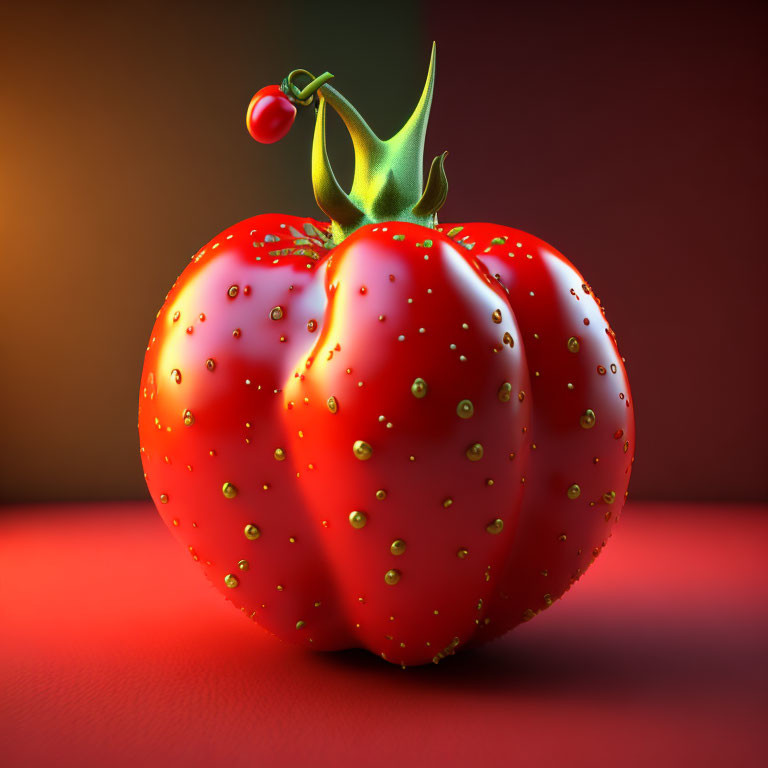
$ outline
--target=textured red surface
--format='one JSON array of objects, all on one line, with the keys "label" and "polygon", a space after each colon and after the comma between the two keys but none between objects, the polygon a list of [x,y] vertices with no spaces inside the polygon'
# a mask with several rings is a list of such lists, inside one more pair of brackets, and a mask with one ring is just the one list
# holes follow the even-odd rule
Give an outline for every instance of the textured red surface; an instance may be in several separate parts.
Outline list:
[{"label": "textured red surface", "polygon": [[401,670],[360,651],[316,655],[279,643],[231,608],[203,579],[148,504],[6,508],[0,520],[0,761],[6,767],[111,765],[266,766],[321,765],[423,765],[426,758],[442,765],[648,765],[747,766],[764,764],[768,676],[764,654],[768,632],[768,567],[764,553],[768,524],[764,508],[629,504],[611,543],[584,580],[561,603],[492,645],[452,657],[439,665]]}]

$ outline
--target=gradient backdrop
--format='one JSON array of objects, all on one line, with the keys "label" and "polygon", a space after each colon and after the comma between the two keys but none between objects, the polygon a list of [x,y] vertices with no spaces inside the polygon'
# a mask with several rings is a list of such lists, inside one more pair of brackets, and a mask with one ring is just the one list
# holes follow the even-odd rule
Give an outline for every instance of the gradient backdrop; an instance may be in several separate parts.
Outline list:
[{"label": "gradient backdrop", "polygon": [[[411,3],[397,1],[384,4],[345,4],[259,3],[4,4],[0,14],[0,220],[3,460],[0,464],[2,501],[147,498],[140,468],[136,427],[137,393],[144,347],[165,292],[199,246],[229,224],[263,211],[316,214],[308,169],[312,120],[301,114],[292,133],[279,145],[259,146],[244,131],[244,111],[253,92],[297,67],[337,73],[337,84],[382,136],[389,136],[409,114],[421,90],[432,38],[438,41],[438,75],[427,157],[447,148],[450,192],[443,219],[499,221],[535,233],[563,251],[583,272],[603,300],[628,362],[638,421],[638,449],[630,495],[644,499],[760,500],[767,494],[765,304],[766,268],[766,7],[764,3],[506,3],[500,11],[491,4]],[[351,180],[351,147],[335,119],[330,151],[343,179]]]},{"label": "gradient backdrop", "polygon": [[[768,7],[765,2],[422,2],[61,2],[0,2],[0,365],[0,763],[11,768],[161,765],[212,768],[429,765],[719,768],[765,766],[768,707],[768,505],[766,382]],[[256,145],[244,130],[244,112],[254,91],[298,68],[336,73],[336,85],[386,138],[404,122],[420,95],[432,39],[438,41],[437,80],[427,158],[448,149],[449,194],[443,220],[489,220],[516,226],[550,241],[581,269],[604,303],[628,363],[639,430],[628,513],[588,576],[560,605],[485,648],[405,673],[361,651],[314,655],[275,641],[227,605],[165,529],[143,486],[136,426],[140,370],[148,336],[166,292],[196,250],[226,226],[262,211],[316,215],[309,174],[312,116],[304,113],[280,145]],[[351,146],[334,115],[328,149],[343,183],[351,182]]]}]

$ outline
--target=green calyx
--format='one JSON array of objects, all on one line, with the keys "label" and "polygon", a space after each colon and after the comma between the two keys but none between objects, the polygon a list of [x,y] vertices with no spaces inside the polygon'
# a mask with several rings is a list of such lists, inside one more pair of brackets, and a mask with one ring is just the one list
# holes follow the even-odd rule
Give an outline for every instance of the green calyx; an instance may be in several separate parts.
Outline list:
[{"label": "green calyx", "polygon": [[[425,186],[423,182],[423,164],[424,144],[434,85],[436,48],[433,44],[427,80],[417,106],[406,124],[391,138],[385,141],[378,138],[353,106],[337,91],[326,83],[331,76],[327,72],[318,79],[298,69],[313,81],[302,89],[291,85],[293,95],[311,101],[315,91],[319,96],[312,152],[312,180],[316,201],[332,222],[332,235],[335,243],[339,243],[357,229],[368,224],[387,221],[409,222],[432,228],[436,226],[436,213],[445,202],[448,186],[444,168],[445,153],[434,158]],[[354,177],[351,190],[347,194],[340,186],[332,170],[326,147],[326,105],[331,106],[340,116],[351,136],[355,159]]]}]

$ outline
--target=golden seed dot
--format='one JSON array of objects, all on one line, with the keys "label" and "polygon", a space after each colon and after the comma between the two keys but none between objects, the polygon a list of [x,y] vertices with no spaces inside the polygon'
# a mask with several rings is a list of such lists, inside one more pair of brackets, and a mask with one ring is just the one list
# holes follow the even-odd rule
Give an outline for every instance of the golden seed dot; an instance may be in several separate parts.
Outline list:
[{"label": "golden seed dot", "polygon": [[238,489],[232,484],[228,482],[225,482],[222,487],[222,492],[226,499],[234,499],[238,493]]},{"label": "golden seed dot", "polygon": [[421,399],[426,396],[427,392],[427,385],[425,380],[421,378],[416,378],[411,386],[411,391],[415,398]]},{"label": "golden seed dot", "polygon": [[180,383],[182,379],[181,372],[177,369],[173,369],[171,372],[171,378],[178,384]]},{"label": "golden seed dot", "polygon": [[284,586],[282,585],[277,585],[276,587],[277,591],[284,591]]},{"label": "golden seed dot", "polygon": [[567,489],[566,494],[569,499],[575,499],[579,497],[581,493],[580,485],[576,484],[573,484]]},{"label": "golden seed dot", "polygon": [[616,496],[615,491],[609,491],[604,493],[602,497],[604,502],[607,504],[613,504],[615,500]]},{"label": "golden seed dot", "polygon": [[173,315],[173,322],[179,321],[178,320],[180,316],[180,312],[179,311],[175,311]]},{"label": "golden seed dot", "polygon": [[572,353],[578,353],[580,346],[579,340],[575,337],[571,336],[567,342],[567,346],[568,350]]},{"label": "golden seed dot", "polygon": [[239,289],[240,288],[236,285],[231,285],[228,290],[227,292],[229,297],[233,298],[237,296]]},{"label": "golden seed dot", "polygon": [[610,369],[613,374],[617,373],[617,367],[615,363],[613,363],[610,365]]},{"label": "golden seed dot", "polygon": [[629,443],[630,442],[626,441],[623,447],[624,453],[627,453],[629,448]]},{"label": "golden seed dot", "polygon": [[355,510],[350,513],[348,518],[351,526],[356,529],[360,529],[364,527],[367,523],[367,517],[365,513],[360,511]]},{"label": "golden seed dot", "polygon": [[327,405],[330,412],[334,414],[338,411],[338,404],[336,399],[334,396],[330,396],[327,401]]},{"label": "golden seed dot", "polygon": [[504,382],[500,387],[497,393],[498,399],[502,402],[508,402],[511,397],[512,385],[508,382]]},{"label": "golden seed dot", "polygon": [[469,552],[466,548],[461,548],[457,551],[456,556],[460,559],[464,559],[468,556]]},{"label": "golden seed dot", "polygon": [[284,449],[280,448],[276,448],[274,452],[274,457],[277,461],[281,461],[285,460],[286,456]]},{"label": "golden seed dot", "polygon": [[297,630],[300,630],[305,627],[305,621],[301,620],[298,620],[295,625]]},{"label": "golden seed dot", "polygon": [[544,601],[547,606],[550,606],[553,602],[550,594],[545,594],[543,597]]},{"label": "golden seed dot", "polygon": [[563,533],[558,536],[558,540],[561,542],[565,542],[567,539],[567,535],[564,533]]},{"label": "golden seed dot", "polygon": [[448,508],[453,505],[453,500],[451,497],[447,497],[447,498],[443,500],[442,505],[444,508]]},{"label": "golden seed dot", "polygon": [[213,371],[215,368],[215,361],[211,358],[210,358],[206,360],[206,367],[209,371]]},{"label": "golden seed dot", "polygon": [[510,346],[510,348],[514,347],[514,340],[510,333],[509,332],[505,332],[502,340],[504,344],[506,344]]},{"label": "golden seed dot", "polygon": [[376,491],[375,495],[376,499],[381,500],[385,500],[387,496],[387,492],[383,489],[381,489]]},{"label": "golden seed dot", "polygon": [[373,450],[371,445],[361,440],[357,440],[353,445],[353,453],[359,460],[364,461],[370,459]]},{"label": "golden seed dot", "polygon": [[500,534],[503,529],[504,525],[503,519],[497,518],[486,526],[486,531],[491,534],[494,535]]},{"label": "golden seed dot", "polygon": [[258,527],[253,524],[247,524],[244,528],[244,533],[245,537],[249,540],[255,540],[260,537],[261,533]]},{"label": "golden seed dot", "polygon": [[313,319],[310,319],[307,324],[307,328],[309,332],[313,332],[316,330],[317,326],[317,321]]},{"label": "golden seed dot", "polygon": [[224,578],[224,582],[228,588],[235,588],[239,585],[239,581],[235,575],[231,574],[227,574]]},{"label": "golden seed dot", "polygon": [[494,484],[494,480],[490,478],[487,478],[485,482],[487,486],[493,486]]},{"label": "golden seed dot", "polygon": [[466,453],[467,458],[471,461],[478,461],[483,458],[484,451],[483,447],[480,443],[476,443],[467,448]]},{"label": "golden seed dot", "polygon": [[400,539],[395,539],[390,546],[390,550],[392,554],[397,556],[401,555],[405,552],[406,548],[406,544],[404,540]]},{"label": "golden seed dot", "polygon": [[238,563],[238,567],[241,571],[245,571],[249,570],[249,562],[246,560],[240,560]]},{"label": "golden seed dot", "polygon": [[521,403],[525,398],[525,393],[522,389],[518,394],[518,399]]},{"label": "golden seed dot", "polygon": [[606,369],[603,365],[598,365],[597,367],[597,371],[599,375],[605,375],[606,373]]},{"label": "golden seed dot", "polygon": [[499,324],[502,322],[502,316],[501,311],[500,309],[496,309],[492,314],[492,319],[494,323]]},{"label": "golden seed dot", "polygon": [[474,408],[472,402],[469,400],[463,400],[458,403],[457,408],[457,414],[462,418],[466,419],[472,417],[474,413]]},{"label": "golden seed dot", "polygon": [[270,311],[270,317],[274,322],[283,318],[283,308],[280,306],[274,306]]},{"label": "golden seed dot", "polygon": [[595,425],[596,419],[596,415],[592,409],[587,409],[584,413],[580,418],[580,424],[582,428],[586,429],[590,429]]},{"label": "golden seed dot", "polygon": [[384,578],[385,582],[389,585],[394,585],[398,583],[400,579],[401,575],[399,570],[394,569],[389,569],[385,574]]}]

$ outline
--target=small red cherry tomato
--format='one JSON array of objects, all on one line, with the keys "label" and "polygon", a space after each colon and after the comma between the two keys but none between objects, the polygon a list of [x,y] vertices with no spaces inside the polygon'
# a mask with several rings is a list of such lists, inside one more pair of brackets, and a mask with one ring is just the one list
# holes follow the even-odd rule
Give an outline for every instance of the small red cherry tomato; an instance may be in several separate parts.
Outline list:
[{"label": "small red cherry tomato", "polygon": [[254,95],[249,105],[246,115],[246,126],[251,136],[256,140],[262,143],[268,144],[276,142],[283,138],[291,128],[297,111],[294,105],[277,85],[271,85],[263,88]]}]

